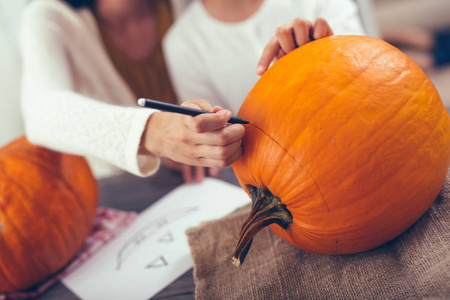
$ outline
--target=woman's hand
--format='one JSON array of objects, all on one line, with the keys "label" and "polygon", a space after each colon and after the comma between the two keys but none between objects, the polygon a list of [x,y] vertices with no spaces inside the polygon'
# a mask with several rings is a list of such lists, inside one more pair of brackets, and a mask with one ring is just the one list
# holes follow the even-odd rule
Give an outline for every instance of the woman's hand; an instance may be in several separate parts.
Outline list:
[{"label": "woman's hand", "polygon": [[203,114],[193,117],[180,114],[164,112],[157,112],[151,115],[141,142],[142,153],[150,153],[157,156],[166,157],[174,161],[192,166],[197,166],[215,168],[220,168],[229,166],[242,154],[241,143],[241,139],[245,132],[244,126],[240,124],[227,124],[232,115],[230,111],[216,107],[212,108],[208,102],[203,100],[184,102],[183,106],[215,112],[214,114]]},{"label": "woman's hand", "polygon": [[278,27],[274,36],[265,48],[258,64],[256,72],[258,75],[262,75],[268,68],[271,62],[273,62],[295,49],[305,44],[310,41],[333,35],[333,32],[326,20],[319,18],[313,23],[305,19],[295,18],[292,23]]}]

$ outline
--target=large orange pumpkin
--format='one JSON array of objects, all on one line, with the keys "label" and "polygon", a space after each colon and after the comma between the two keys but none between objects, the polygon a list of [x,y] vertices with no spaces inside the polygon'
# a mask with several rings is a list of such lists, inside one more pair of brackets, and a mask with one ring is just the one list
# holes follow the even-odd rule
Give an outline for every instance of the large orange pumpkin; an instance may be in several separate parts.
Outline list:
[{"label": "large orange pumpkin", "polygon": [[442,187],[450,161],[450,118],[434,86],[420,68],[401,51],[379,39],[359,36],[333,36],[308,43],[277,61],[260,79],[244,101],[238,116],[249,121],[243,141],[243,154],[232,166],[240,182],[252,198],[252,210],[242,229],[239,241],[232,260],[237,266],[242,263],[249,249],[253,236],[266,225],[286,241],[309,252],[321,254],[346,254],[368,250],[393,239],[417,221],[431,205]]},{"label": "large orange pumpkin", "polygon": [[24,137],[19,139],[0,149],[0,292],[11,292],[26,289],[40,282],[66,265],[82,246],[91,229],[97,208],[97,187],[96,182],[84,158],[77,156],[56,152],[30,144]]}]

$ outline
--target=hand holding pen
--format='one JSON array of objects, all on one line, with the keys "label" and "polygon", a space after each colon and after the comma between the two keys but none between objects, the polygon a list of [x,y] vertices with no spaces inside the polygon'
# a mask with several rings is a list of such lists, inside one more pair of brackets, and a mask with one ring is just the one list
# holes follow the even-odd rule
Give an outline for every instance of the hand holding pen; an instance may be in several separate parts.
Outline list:
[{"label": "hand holding pen", "polygon": [[[151,108],[169,112],[178,113],[186,115],[195,116],[206,113],[214,113],[211,111],[207,111],[188,107],[184,106],[180,106],[144,98],[140,98],[138,101],[138,104],[143,107]],[[245,120],[239,118],[235,116],[233,116],[229,119],[228,123],[237,124],[248,124],[249,122]]]},{"label": "hand holding pen", "polygon": [[152,114],[148,122],[146,131],[141,142],[141,147],[144,153],[150,153],[157,156],[166,157],[174,161],[192,166],[197,166],[215,168],[222,168],[230,165],[242,154],[241,141],[245,131],[244,126],[240,124],[228,124],[232,116],[230,111],[216,107],[212,108],[208,102],[203,100],[196,100],[183,103],[182,107],[204,111],[195,117],[187,116],[180,113],[176,113],[160,112]]}]

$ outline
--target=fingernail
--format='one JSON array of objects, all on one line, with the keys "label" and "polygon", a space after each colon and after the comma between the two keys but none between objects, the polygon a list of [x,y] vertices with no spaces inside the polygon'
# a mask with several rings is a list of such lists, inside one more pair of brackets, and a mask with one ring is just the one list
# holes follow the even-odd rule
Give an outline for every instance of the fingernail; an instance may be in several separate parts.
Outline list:
[{"label": "fingernail", "polygon": [[257,65],[256,74],[261,75],[264,71],[264,67],[261,65],[259,65],[258,67]]},{"label": "fingernail", "polygon": [[218,110],[218,114],[224,114],[227,118],[231,118],[232,115],[230,111],[228,110],[220,110],[219,112]]}]

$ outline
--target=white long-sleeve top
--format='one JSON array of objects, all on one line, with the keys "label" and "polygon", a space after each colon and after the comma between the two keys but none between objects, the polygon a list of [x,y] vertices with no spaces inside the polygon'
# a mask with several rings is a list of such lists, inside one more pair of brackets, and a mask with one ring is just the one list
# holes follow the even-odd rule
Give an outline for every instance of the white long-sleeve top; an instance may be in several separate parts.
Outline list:
[{"label": "white long-sleeve top", "polygon": [[196,0],[185,10],[166,35],[163,45],[168,68],[171,75],[173,85],[179,100],[184,101],[203,98],[207,100],[213,105],[218,105],[230,109],[233,113],[237,113],[243,101],[259,78],[255,73],[258,62],[266,45],[274,35],[277,27],[291,22],[297,17],[306,19],[314,22],[316,18],[323,17],[329,24],[336,35],[354,34],[363,36],[364,32],[360,21],[357,5],[351,0],[264,0],[259,10],[245,21],[233,23],[222,22],[211,16],[204,7],[201,0]]},{"label": "white long-sleeve top", "polygon": [[[75,10],[60,0],[35,0],[26,6],[22,19],[21,38],[21,48],[23,59],[22,108],[24,116],[26,135],[31,142],[59,151],[86,156],[90,162],[94,172],[98,177],[107,176],[119,169],[125,170],[139,176],[147,176],[152,174],[158,169],[159,161],[158,157],[138,155],[139,144],[147,122],[154,110],[138,107],[132,92],[114,67],[106,52],[93,15],[89,9]],[[179,1],[174,4],[175,9],[181,9],[183,3]]]}]

